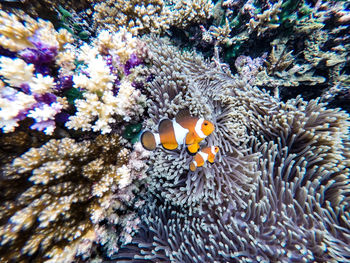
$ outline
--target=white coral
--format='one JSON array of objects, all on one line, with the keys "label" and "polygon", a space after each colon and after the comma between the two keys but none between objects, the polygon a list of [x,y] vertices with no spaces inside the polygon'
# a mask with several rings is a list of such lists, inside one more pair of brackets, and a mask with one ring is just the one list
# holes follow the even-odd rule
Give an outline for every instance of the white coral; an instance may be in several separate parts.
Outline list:
[{"label": "white coral", "polygon": [[110,73],[110,70],[103,59],[100,55],[95,58],[92,58],[89,62],[88,66],[85,70],[86,74],[82,73],[73,76],[73,80],[75,88],[83,88],[89,91],[94,92],[101,92],[111,90],[113,86],[114,81],[117,77]]},{"label": "white coral", "polygon": [[120,188],[123,188],[129,185],[130,184],[132,180],[131,176],[131,172],[129,168],[125,165],[123,165],[123,166],[117,169],[117,173],[120,177],[120,180],[118,182]]},{"label": "white coral", "polygon": [[40,74],[37,74],[36,77],[32,78],[32,82],[29,85],[31,89],[32,92],[40,94],[48,93],[52,91],[55,84],[53,78],[49,76],[44,76]]},{"label": "white coral", "polygon": [[14,89],[9,87],[4,87],[0,89],[0,127],[5,133],[14,131],[15,127],[18,127],[18,123],[19,119],[16,118],[20,112],[32,106],[36,101],[32,95],[28,95],[22,92],[18,92]]},{"label": "white coral", "polygon": [[131,54],[136,52],[138,44],[137,38],[135,37],[123,27],[117,32],[111,33],[106,30],[102,30],[97,39],[96,43],[95,43],[98,48],[100,52],[105,50],[109,50],[111,55],[117,55],[119,58],[121,63],[124,64],[129,59]]},{"label": "white coral", "polygon": [[0,75],[2,75],[5,79],[8,84],[14,87],[20,87],[22,83],[27,83],[31,81],[33,77],[34,67],[34,65],[30,64],[28,65],[24,60],[17,58],[13,59],[5,57],[0,57]]},{"label": "white coral", "polygon": [[56,114],[62,109],[62,105],[60,103],[56,102],[54,103],[50,104],[52,105],[45,104],[41,107],[37,107],[34,109],[29,111],[29,113],[27,116],[32,118],[36,120],[36,122],[41,122],[49,120],[54,120]]}]

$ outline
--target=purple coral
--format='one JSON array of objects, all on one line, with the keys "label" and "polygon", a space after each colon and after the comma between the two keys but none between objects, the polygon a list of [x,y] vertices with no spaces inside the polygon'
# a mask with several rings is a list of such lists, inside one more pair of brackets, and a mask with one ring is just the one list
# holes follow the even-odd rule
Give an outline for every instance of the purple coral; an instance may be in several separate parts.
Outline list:
[{"label": "purple coral", "polygon": [[267,54],[268,53],[264,53],[262,57],[260,57],[252,59],[251,57],[242,55],[238,57],[235,61],[235,66],[241,76],[244,76],[251,85],[255,79],[256,75],[261,71],[262,66],[265,61]]},{"label": "purple coral", "polygon": [[25,62],[30,63],[35,65],[36,72],[46,75],[50,73],[49,66],[49,64],[53,61],[57,54],[57,48],[52,46],[50,46],[39,41],[32,41],[33,45],[34,43],[35,48],[27,48],[19,52],[20,57],[25,61]]},{"label": "purple coral", "polygon": [[69,89],[73,87],[73,77],[71,76],[61,76],[56,83],[56,89],[59,91],[64,91]]},{"label": "purple coral", "polygon": [[44,94],[34,94],[34,96],[37,102],[41,102],[43,103],[50,104],[56,101],[57,97],[54,94],[50,93],[46,93]]},{"label": "purple coral", "polygon": [[128,61],[125,63],[124,68],[124,73],[127,75],[131,74],[130,73],[130,69],[131,69],[141,64],[142,64],[142,60],[141,59],[137,57],[137,55],[133,53],[130,57]]}]

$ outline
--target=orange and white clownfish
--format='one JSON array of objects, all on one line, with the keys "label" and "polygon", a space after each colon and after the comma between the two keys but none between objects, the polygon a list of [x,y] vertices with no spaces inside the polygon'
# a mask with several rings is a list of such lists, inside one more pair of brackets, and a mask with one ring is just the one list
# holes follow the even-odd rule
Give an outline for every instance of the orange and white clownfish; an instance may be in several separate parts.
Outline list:
[{"label": "orange and white clownfish", "polygon": [[206,147],[196,153],[196,154],[193,158],[192,162],[191,162],[189,167],[191,171],[195,171],[197,167],[200,167],[204,165],[206,161],[213,163],[216,155],[219,150],[219,147],[215,146],[208,146],[210,147]]},{"label": "orange and white clownfish", "polygon": [[141,142],[144,148],[148,150],[154,150],[160,143],[166,150],[172,150],[177,149],[179,145],[186,144],[190,153],[196,153],[199,148],[199,142],[201,141],[209,135],[214,131],[214,125],[209,121],[202,118],[192,117],[188,110],[181,110],[176,116],[173,120],[168,119],[164,119],[160,121],[158,128],[158,133],[154,133],[149,131],[146,131],[141,134]]}]

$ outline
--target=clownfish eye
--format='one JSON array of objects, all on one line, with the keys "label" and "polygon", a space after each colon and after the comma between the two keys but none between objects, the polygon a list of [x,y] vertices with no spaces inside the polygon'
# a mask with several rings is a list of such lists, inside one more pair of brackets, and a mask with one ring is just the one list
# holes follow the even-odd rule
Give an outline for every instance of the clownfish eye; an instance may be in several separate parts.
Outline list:
[{"label": "clownfish eye", "polygon": [[204,125],[207,126],[209,124],[206,122],[204,122]]}]

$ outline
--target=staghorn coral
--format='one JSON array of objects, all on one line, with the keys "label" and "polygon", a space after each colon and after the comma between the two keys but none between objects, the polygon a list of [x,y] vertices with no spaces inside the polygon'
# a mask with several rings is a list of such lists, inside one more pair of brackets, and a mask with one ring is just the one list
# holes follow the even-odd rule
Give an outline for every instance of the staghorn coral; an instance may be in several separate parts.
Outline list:
[{"label": "staghorn coral", "polygon": [[[345,35],[348,27],[336,21],[341,14],[346,14],[347,7],[346,3],[328,6],[330,4],[320,3],[309,10],[309,14],[296,21],[292,28],[294,34],[274,39],[271,44],[272,49],[267,60],[265,69],[258,74],[256,84],[260,86],[285,86],[285,87],[305,85],[316,87],[319,83],[325,88],[322,91],[322,101],[333,101],[336,97],[337,93],[346,93],[347,66],[349,55],[349,38]],[[298,47],[299,41],[302,41],[303,45]],[[330,27],[331,22],[335,25]]]},{"label": "staghorn coral", "polygon": [[[311,98],[315,98],[321,95],[323,101],[332,102],[333,107],[338,105],[347,109],[349,94],[347,87],[349,56],[348,51],[349,40],[348,35],[349,27],[347,17],[349,17],[349,4],[345,1],[336,2],[322,1],[293,1],[289,0],[277,1],[268,1],[262,0],[256,1],[239,0],[235,1],[217,1],[212,11],[213,19],[186,33],[190,35],[187,46],[194,47],[208,57],[215,55],[216,61],[220,55],[222,61],[230,65],[231,70],[235,70],[234,62],[241,55],[248,55],[253,58],[268,53],[267,65],[257,76],[249,76],[250,79],[256,77],[258,86],[269,89],[280,87],[281,99],[294,97],[301,92]],[[287,68],[288,62],[292,63]]]},{"label": "staghorn coral", "polygon": [[170,25],[180,28],[185,28],[192,24],[198,24],[210,18],[211,16],[212,10],[214,6],[212,1],[204,0],[193,0],[189,1],[183,0],[176,0],[178,1],[173,1],[175,6],[171,7],[172,11],[171,16],[172,14]]},{"label": "staghorn coral", "polygon": [[[107,253],[115,253],[118,248],[116,243],[121,236],[124,240],[130,239],[130,227],[137,227],[132,223],[135,217],[130,209],[137,187],[134,181],[143,179],[146,167],[143,161],[148,156],[139,144],[132,153],[121,146],[119,136],[115,135],[109,137],[100,135],[93,141],[87,141],[77,142],[72,139],[51,140],[40,148],[33,148],[4,167],[0,181],[2,193],[0,237],[1,245],[1,261],[6,262],[30,260],[52,262],[72,262],[77,255],[83,258],[89,257],[95,243],[100,243],[106,246]],[[118,232],[113,230],[118,225]]]},{"label": "staghorn coral", "polygon": [[312,85],[321,84],[326,81],[325,77],[315,75],[316,68],[314,68],[310,63],[300,64],[296,63],[296,60],[292,54],[293,50],[288,51],[286,45],[289,39],[282,39],[284,38],[271,42],[272,49],[270,54],[266,62],[266,67],[256,75],[256,80],[255,84],[259,86],[269,86],[276,87],[281,86],[292,87],[298,86],[302,84]]},{"label": "staghorn coral", "polygon": [[306,102],[299,98],[284,102],[237,79],[220,71],[193,53],[180,53],[166,41],[154,38],[148,41],[154,64],[148,71],[158,73],[148,88],[154,91],[148,102],[151,128],[161,117],[171,117],[178,109],[189,107],[192,114],[210,119],[217,128],[207,139],[207,145],[217,145],[221,148],[215,163],[206,165],[193,173],[187,168],[191,157],[184,151],[168,151],[159,148],[153,153],[149,173],[149,198],[142,210],[140,230],[133,240],[115,255],[116,262],[266,262],[274,261],[289,262],[344,262],[350,259],[349,235],[350,231],[349,182],[350,162],[349,140],[350,116],[343,111],[328,109],[318,100]]},{"label": "staghorn coral", "polygon": [[248,32],[251,33],[254,31],[257,31],[257,35],[259,36],[263,34],[267,31],[271,29],[274,29],[280,26],[278,14],[282,12],[281,7],[283,2],[284,1],[280,0],[279,1],[273,4],[266,10],[262,13],[261,14],[257,14],[256,17],[250,19],[248,25],[247,23],[248,28]]}]

